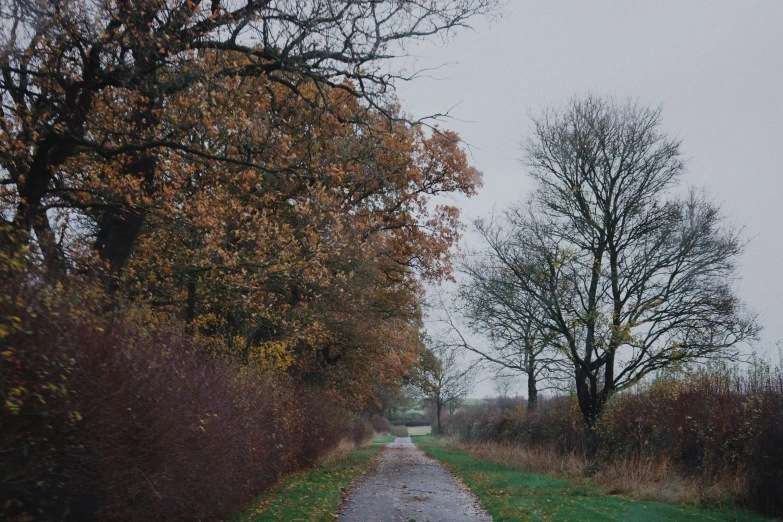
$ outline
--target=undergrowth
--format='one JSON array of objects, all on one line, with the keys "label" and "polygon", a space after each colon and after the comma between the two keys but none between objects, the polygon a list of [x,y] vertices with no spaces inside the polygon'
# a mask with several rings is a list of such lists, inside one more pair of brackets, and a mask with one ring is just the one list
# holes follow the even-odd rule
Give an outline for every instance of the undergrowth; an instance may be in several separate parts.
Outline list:
[{"label": "undergrowth", "polygon": [[493,460],[487,455],[482,456],[451,446],[445,441],[427,437],[416,438],[416,444],[429,455],[444,464],[465,482],[495,522],[539,520],[559,521],[576,520],[597,520],[608,521],[631,520],[635,522],[680,521],[734,521],[741,520],[750,522],[768,520],[762,516],[741,511],[735,508],[706,509],[695,506],[685,506],[629,499],[589,479],[533,473],[519,469],[514,462]]},{"label": "undergrowth", "polygon": [[285,476],[317,463],[347,438],[355,445],[373,436],[369,421],[349,415],[321,390],[280,377],[273,379],[208,356],[178,322],[164,319],[143,308],[120,303],[107,306],[107,301],[90,293],[90,286],[74,289],[33,280],[23,283],[5,280],[0,286],[0,518],[8,520],[152,520],[185,521],[221,519]]},{"label": "undergrowth", "polygon": [[586,476],[634,498],[705,504],[734,504],[772,515],[783,514],[783,386],[783,372],[759,363],[744,372],[723,366],[679,376],[663,376],[655,381],[615,395],[610,401],[592,431],[586,429],[574,397],[562,396],[542,400],[536,412],[528,413],[522,404],[488,403],[464,408],[445,422],[447,432],[466,444],[465,448],[478,455],[495,461],[514,462],[518,468],[575,477]]},{"label": "undergrowth", "polygon": [[270,491],[258,497],[251,505],[228,518],[227,522],[259,522],[271,520],[313,522],[333,522],[335,513],[343,496],[352,482],[366,471],[370,465],[373,457],[383,449],[385,442],[376,438],[371,445],[355,449],[335,457],[328,459],[319,466],[296,474],[283,480]]}]

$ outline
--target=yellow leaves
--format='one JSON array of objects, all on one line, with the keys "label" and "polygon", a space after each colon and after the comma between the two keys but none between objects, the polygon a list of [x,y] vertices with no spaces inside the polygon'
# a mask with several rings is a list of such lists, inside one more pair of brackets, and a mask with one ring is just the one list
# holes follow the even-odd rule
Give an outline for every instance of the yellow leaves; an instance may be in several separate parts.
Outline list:
[{"label": "yellow leaves", "polygon": [[277,341],[269,341],[250,348],[249,361],[264,372],[283,372],[289,368],[294,362],[294,356],[291,350],[295,344],[292,339],[288,339]]},{"label": "yellow leaves", "polygon": [[[316,357],[340,358],[340,364],[361,370],[368,377],[394,381],[411,363],[417,315],[421,276],[432,281],[448,277],[451,267],[449,249],[459,236],[459,210],[454,206],[431,207],[428,197],[448,191],[472,195],[481,184],[481,173],[470,167],[457,135],[441,129],[429,136],[421,129],[391,122],[379,112],[368,109],[342,89],[330,89],[305,81],[298,84],[302,97],[268,78],[241,78],[230,75],[217,81],[196,81],[148,117],[148,127],[136,129],[147,140],[179,139],[201,153],[199,157],[180,151],[154,150],[158,167],[153,180],[129,173],[134,168],[135,154],[121,154],[106,162],[96,162],[84,154],[64,166],[65,185],[77,187],[74,196],[84,208],[98,201],[120,201],[131,207],[148,209],[145,224],[125,274],[135,299],[153,299],[160,312],[188,318],[188,330],[216,356],[249,364],[259,371],[280,373],[316,366]],[[129,89],[111,88],[97,98],[96,124],[111,147],[123,146],[133,108],[150,103],[144,96]],[[194,53],[192,66],[208,73],[247,66],[246,58]],[[77,263],[92,268],[96,265],[89,235],[78,239],[87,245]],[[367,382],[351,383],[357,394],[366,394]],[[209,155],[228,157],[233,161],[210,160]],[[165,53],[170,44],[162,41],[157,51]],[[400,116],[399,107],[387,107],[388,112]],[[10,333],[0,325],[0,339]]]},{"label": "yellow leaves", "polygon": [[197,428],[200,432],[205,433],[206,431],[206,427],[209,423],[212,418],[215,418],[219,415],[215,414],[208,413],[204,416],[207,418],[203,419],[199,419],[199,424]]},{"label": "yellow leaves", "polygon": [[26,387],[20,386],[15,386],[8,391],[5,402],[6,409],[13,415],[17,415],[20,413],[23,402],[23,398],[27,391]]}]

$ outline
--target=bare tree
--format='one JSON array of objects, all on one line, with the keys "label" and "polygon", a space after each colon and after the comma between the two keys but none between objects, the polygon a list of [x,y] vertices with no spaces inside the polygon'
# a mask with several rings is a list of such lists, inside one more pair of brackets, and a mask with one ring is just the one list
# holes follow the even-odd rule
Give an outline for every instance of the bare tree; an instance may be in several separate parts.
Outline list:
[{"label": "bare tree", "polygon": [[664,199],[683,171],[679,142],[660,132],[660,110],[593,96],[574,100],[561,112],[550,111],[535,121],[535,131],[527,146],[527,163],[539,187],[529,205],[517,205],[505,212],[505,222],[481,221],[475,223],[493,255],[512,273],[516,285],[545,313],[535,318],[538,325],[553,332],[571,363],[579,405],[587,425],[593,425],[610,395],[663,368],[737,354],[736,344],[754,337],[759,329],[755,317],[747,313],[734,291],[737,259],[744,247],[738,230],[727,225],[718,208],[702,194],[691,191],[688,197]]},{"label": "bare tree", "polygon": [[545,388],[556,386],[566,378],[566,358],[558,351],[557,332],[542,326],[541,316],[545,313],[534,298],[520,289],[513,275],[513,267],[505,266],[502,259],[495,255],[491,248],[481,251],[473,252],[472,259],[462,264],[459,271],[466,277],[459,284],[457,292],[457,306],[461,320],[473,333],[481,336],[487,341],[480,344],[469,342],[459,331],[458,327],[449,316],[447,320],[461,347],[477,354],[488,363],[503,370],[523,375],[527,383],[527,410],[535,411],[542,382]]},{"label": "bare tree", "polygon": [[[519,377],[518,372],[510,372],[506,369],[501,367],[492,378],[493,386],[495,393],[495,405],[502,413],[518,405],[518,395],[511,396],[511,392],[515,389],[516,379]],[[530,402],[528,399],[528,411],[530,411]]]},{"label": "bare tree", "polygon": [[514,385],[514,375],[508,373],[504,373],[503,370],[496,372],[492,379],[495,392],[498,399],[508,399]]},{"label": "bare tree", "polygon": [[464,367],[459,360],[459,351],[455,350],[446,344],[428,341],[431,347],[423,347],[420,356],[413,383],[421,399],[433,405],[436,411],[437,432],[442,433],[441,415],[443,408],[461,400],[471,391],[475,377],[475,366]]}]

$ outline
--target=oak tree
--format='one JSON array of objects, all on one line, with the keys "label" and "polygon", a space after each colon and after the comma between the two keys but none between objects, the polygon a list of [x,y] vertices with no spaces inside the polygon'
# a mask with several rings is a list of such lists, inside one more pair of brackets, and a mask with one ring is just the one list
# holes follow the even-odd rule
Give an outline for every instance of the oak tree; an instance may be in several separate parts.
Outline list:
[{"label": "oak tree", "polygon": [[[236,77],[263,77],[322,110],[330,110],[322,93],[337,88],[395,121],[395,116],[387,111],[395,80],[406,78],[388,64],[402,52],[404,42],[447,33],[493,8],[494,0],[382,1],[236,0],[217,1],[169,0],[77,0],[51,1],[3,0],[0,4],[0,157],[4,222],[0,232],[0,245],[7,250],[34,243],[48,267],[62,271],[70,254],[62,248],[69,222],[81,219],[94,231],[92,246],[109,270],[109,281],[114,284],[127,265],[150,208],[160,196],[168,157],[172,154],[235,164],[251,164],[244,154],[215,153],[207,136],[197,134],[199,127],[182,128],[168,119],[172,103],[195,84],[219,85]],[[102,191],[83,186],[81,176],[86,164],[101,163]],[[68,208],[77,214],[54,218],[49,211]],[[266,164],[253,164],[262,172]]]}]

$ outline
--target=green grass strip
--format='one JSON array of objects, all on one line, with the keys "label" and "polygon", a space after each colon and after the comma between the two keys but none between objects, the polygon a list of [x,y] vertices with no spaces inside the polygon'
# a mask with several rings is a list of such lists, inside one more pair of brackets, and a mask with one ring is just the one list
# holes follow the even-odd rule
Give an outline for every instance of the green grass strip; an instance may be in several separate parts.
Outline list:
[{"label": "green grass strip", "polygon": [[229,517],[226,522],[294,521],[300,522],[333,522],[342,494],[352,481],[366,471],[373,457],[383,449],[386,442],[391,442],[395,437],[379,437],[374,439],[372,445],[354,450],[344,457],[288,477],[273,489],[261,495],[247,508]]},{"label": "green grass strip", "polygon": [[607,496],[604,489],[588,480],[571,480],[544,475],[522,472],[505,465],[479,459],[464,451],[449,449],[446,444],[432,437],[419,437],[414,441],[418,447],[453,471],[478,497],[485,509],[492,515],[494,522],[509,521],[633,521],[637,522],[672,521],[765,521],[770,519],[734,508],[716,509],[704,509],[693,506],[674,505],[648,501],[638,501],[616,496]]}]

